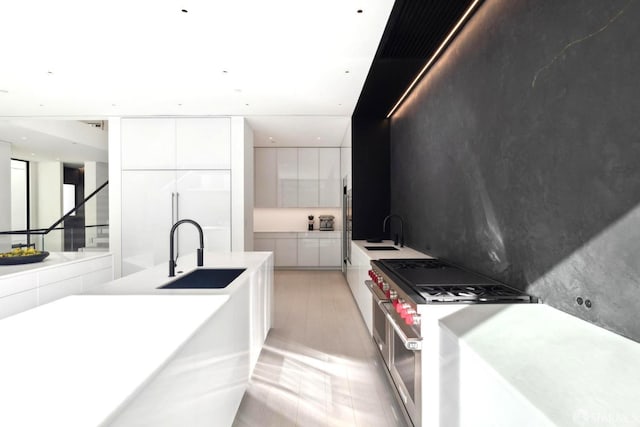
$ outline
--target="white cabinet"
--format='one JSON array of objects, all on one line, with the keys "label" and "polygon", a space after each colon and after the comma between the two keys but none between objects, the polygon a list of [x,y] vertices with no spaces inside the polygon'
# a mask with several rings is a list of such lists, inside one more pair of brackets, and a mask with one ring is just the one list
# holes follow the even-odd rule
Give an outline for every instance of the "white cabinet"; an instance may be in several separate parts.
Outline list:
[{"label": "white cabinet", "polygon": [[277,150],[277,207],[298,207],[298,159],[297,148],[281,148]]},{"label": "white cabinet", "polygon": [[[204,170],[200,171],[122,171],[122,273],[125,275],[169,261],[169,241],[171,225],[180,219],[191,219],[199,223],[203,229],[206,250],[215,251],[226,251],[230,249],[231,204],[230,171],[218,170]],[[199,247],[199,237],[196,229],[188,224],[180,227],[177,233],[177,255],[193,252]]]},{"label": "white cabinet", "polygon": [[181,119],[165,118],[160,119],[140,118],[121,120],[122,170],[142,169],[230,169],[230,139],[231,127],[229,118],[185,118]]},{"label": "white cabinet", "polygon": [[176,169],[231,169],[231,148],[230,144],[231,132],[230,118],[181,118],[176,120]]},{"label": "white cabinet", "polygon": [[0,297],[0,319],[34,308],[38,305],[38,293],[37,289],[33,289],[8,296]]},{"label": "white cabinet", "polygon": [[341,190],[340,167],[340,148],[326,148],[319,151],[319,207],[340,207],[341,203]]},{"label": "white cabinet", "polygon": [[290,148],[264,148],[260,147],[255,149],[255,206],[264,208],[283,207],[340,207],[341,201],[340,158],[340,148],[318,148],[312,147]]},{"label": "white cabinet", "polygon": [[278,266],[289,267],[293,267],[298,265],[297,254],[297,238],[279,238],[275,240],[275,265]]},{"label": "white cabinet", "polygon": [[324,238],[322,239],[318,239],[319,245],[319,266],[324,267],[332,267],[341,266],[342,259],[341,252],[341,239],[337,238]]},{"label": "white cabinet", "polygon": [[319,148],[298,148],[298,207],[319,207],[319,187],[318,183],[319,173]]},{"label": "white cabinet", "polygon": [[256,207],[271,208],[277,207],[277,148],[256,148],[254,160],[255,164],[254,170],[255,184],[254,190]]},{"label": "white cabinet", "polygon": [[152,119],[121,119],[122,169],[175,169],[175,119]]},{"label": "white cabinet", "polygon": [[319,240],[321,239],[313,238],[298,238],[298,266],[314,267],[319,265],[319,251],[320,247]]},{"label": "white cabinet", "polygon": [[268,251],[274,253],[275,267],[308,267],[341,268],[341,245],[340,232],[317,232],[262,232],[254,233],[254,250],[259,251]]},{"label": "white cabinet", "polygon": [[[199,223],[203,229],[206,249],[212,251],[229,251],[231,247],[231,118],[173,118],[159,119],[131,118],[121,120],[122,162],[122,237],[121,241],[122,274],[125,275],[169,261],[169,234],[172,225],[180,219],[191,219]],[[191,225],[180,226],[176,234],[177,243],[176,256],[193,252],[199,247],[199,237],[196,229]]]}]

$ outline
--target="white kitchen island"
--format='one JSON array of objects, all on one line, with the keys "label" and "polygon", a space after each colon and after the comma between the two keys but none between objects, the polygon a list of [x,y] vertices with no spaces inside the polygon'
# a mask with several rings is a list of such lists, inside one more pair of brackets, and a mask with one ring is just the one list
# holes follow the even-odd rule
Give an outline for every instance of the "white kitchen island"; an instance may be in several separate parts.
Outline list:
[{"label": "white kitchen island", "polygon": [[[156,289],[173,280],[167,277],[168,265],[162,265],[90,289],[91,295],[71,296],[0,321],[0,340],[3,344],[0,360],[0,397],[4,403],[0,415],[0,425],[25,426],[50,425],[81,426],[103,425],[116,426],[231,426],[271,322],[273,256],[269,253],[205,253],[205,268],[247,268],[225,289]],[[179,259],[177,271],[189,272],[195,268],[195,257],[187,256]]]}]

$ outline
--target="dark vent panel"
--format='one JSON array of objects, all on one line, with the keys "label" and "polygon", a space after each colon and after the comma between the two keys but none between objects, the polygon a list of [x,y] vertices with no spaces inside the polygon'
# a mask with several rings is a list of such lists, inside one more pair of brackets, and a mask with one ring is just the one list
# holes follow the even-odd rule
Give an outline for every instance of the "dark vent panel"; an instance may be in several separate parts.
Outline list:
[{"label": "dark vent panel", "polygon": [[472,0],[397,0],[391,14],[353,116],[384,117],[428,60],[432,56],[449,33],[473,2]]}]

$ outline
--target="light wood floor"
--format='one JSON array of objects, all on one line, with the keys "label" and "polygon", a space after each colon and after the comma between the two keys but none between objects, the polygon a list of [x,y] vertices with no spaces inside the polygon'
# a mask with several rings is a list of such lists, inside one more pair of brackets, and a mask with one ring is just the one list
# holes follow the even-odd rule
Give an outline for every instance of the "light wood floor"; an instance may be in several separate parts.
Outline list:
[{"label": "light wood floor", "polygon": [[373,343],[358,310],[342,273],[330,271],[275,271],[275,308],[274,325],[268,336],[253,374],[250,386],[243,399],[233,427],[278,426],[327,426],[405,427],[395,399],[391,394]]}]

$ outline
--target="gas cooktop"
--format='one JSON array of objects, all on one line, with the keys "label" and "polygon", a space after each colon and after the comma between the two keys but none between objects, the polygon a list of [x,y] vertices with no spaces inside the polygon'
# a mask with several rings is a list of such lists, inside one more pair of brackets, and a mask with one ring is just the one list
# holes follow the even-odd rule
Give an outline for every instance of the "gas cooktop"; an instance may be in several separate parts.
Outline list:
[{"label": "gas cooktop", "polygon": [[434,259],[382,259],[376,262],[384,268],[392,279],[398,279],[408,285],[423,298],[426,303],[448,302],[471,303],[509,303],[536,302],[536,299],[522,292],[477,274],[466,271],[442,261]]}]

